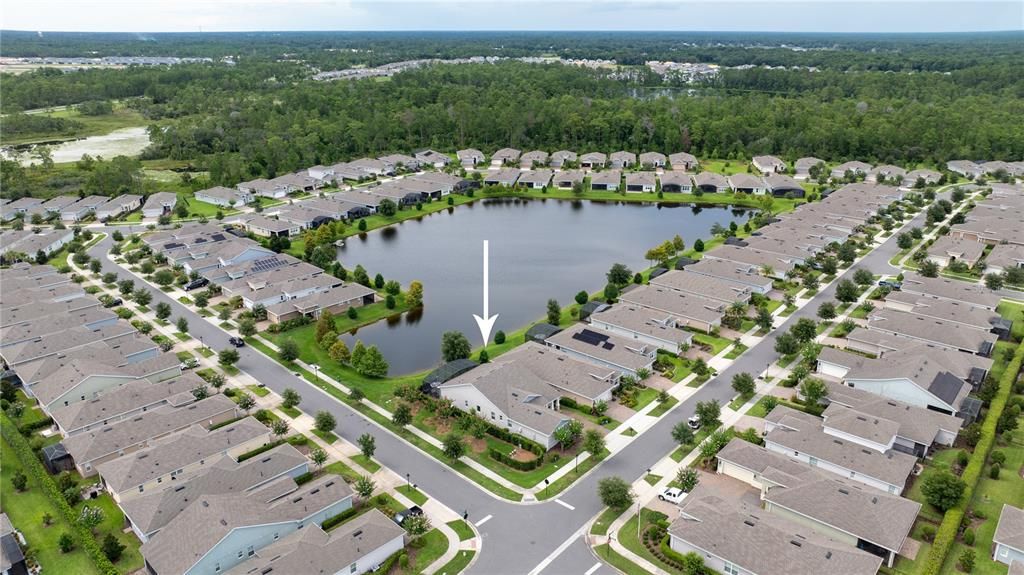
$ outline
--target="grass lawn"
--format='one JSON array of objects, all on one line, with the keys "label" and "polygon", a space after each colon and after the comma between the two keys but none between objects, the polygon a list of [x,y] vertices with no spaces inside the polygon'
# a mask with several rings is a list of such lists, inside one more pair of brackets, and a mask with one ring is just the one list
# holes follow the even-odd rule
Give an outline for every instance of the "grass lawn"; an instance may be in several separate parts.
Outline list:
[{"label": "grass lawn", "polygon": [[382,467],[377,462],[360,453],[352,457],[353,461],[354,461],[369,472],[371,473],[375,473]]},{"label": "grass lawn", "polygon": [[647,571],[641,567],[615,551],[607,544],[604,544],[594,547],[594,552],[607,563],[611,565],[617,570],[628,575],[649,575]]},{"label": "grass lawn", "polygon": [[728,405],[729,409],[736,411],[750,399],[754,395],[741,394],[731,401]]},{"label": "grass lawn", "polygon": [[670,396],[668,400],[660,403],[652,410],[647,414],[653,417],[659,417],[663,415],[673,408],[678,402],[675,398]]},{"label": "grass lawn", "polygon": [[[560,408],[560,410],[567,413],[578,419],[586,419],[596,424],[601,425],[599,422],[601,418],[593,414],[587,409],[572,408],[567,406],[563,403]],[[607,418],[611,421],[602,425],[605,429],[613,430],[620,425],[620,422]]]},{"label": "grass lawn", "polygon": [[464,541],[469,540],[475,537],[475,534],[471,527],[464,521],[459,519],[446,523],[459,537],[460,541]]},{"label": "grass lawn", "polygon": [[767,402],[767,396],[760,399],[747,413],[746,415],[753,417],[757,417],[761,418],[765,417],[768,413]]},{"label": "grass lawn", "polygon": [[113,113],[97,116],[84,115],[78,110],[73,108],[39,113],[43,116],[68,119],[79,123],[80,127],[62,132],[43,132],[19,134],[15,137],[3,137],[1,142],[3,146],[41,142],[51,142],[63,139],[73,139],[106,134],[118,129],[130,127],[144,127],[152,122],[136,111],[128,108],[120,104],[116,104]]},{"label": "grass lawn", "polygon": [[421,537],[419,541],[413,543],[406,549],[414,551],[415,557],[410,556],[409,568],[404,570],[399,568],[393,571],[393,573],[410,574],[418,574],[423,572],[425,568],[445,554],[448,544],[447,537],[436,527]]},{"label": "grass lawn", "polygon": [[312,433],[325,442],[329,444],[332,444],[339,439],[333,432],[327,432],[321,431],[317,429],[313,429]]},{"label": "grass lawn", "polygon": [[408,499],[412,501],[417,505],[423,506],[428,501],[428,497],[416,488],[408,485],[403,485],[396,487],[396,491],[400,493]]},{"label": "grass lawn", "polygon": [[611,525],[617,517],[623,513],[623,509],[605,508],[599,517],[593,522],[590,532],[591,534],[600,535],[606,535]]},{"label": "grass lawn", "polygon": [[342,461],[337,461],[323,467],[322,472],[341,476],[347,483],[354,483],[360,476],[360,474],[356,472]]},{"label": "grass lawn", "polygon": [[282,406],[278,408],[284,414],[293,419],[297,418],[303,413],[296,407],[286,407]]},{"label": "grass lawn", "polygon": [[682,575],[683,571],[678,571],[663,563],[646,549],[638,535],[638,521],[641,521],[640,528],[641,532],[646,530],[648,526],[657,521],[666,519],[666,515],[643,507],[639,520],[634,514],[618,532],[618,538],[621,544],[634,553],[646,559],[669,573],[677,573]]},{"label": "grass lawn", "polygon": [[996,311],[1004,318],[1013,320],[1013,324],[1011,336],[1013,340],[1018,341],[1024,338],[1024,304],[1011,302],[1003,299],[998,306]]},{"label": "grass lawn", "polygon": [[212,357],[217,354],[211,349],[206,347],[201,347],[196,350],[201,355],[206,358]]},{"label": "grass lawn", "polygon": [[555,497],[579,478],[601,462],[610,453],[606,450],[597,457],[591,456],[581,462],[576,466],[572,459],[564,460],[567,463],[573,465],[573,469],[545,488],[541,493],[537,495],[537,500],[545,500]]},{"label": "grass lawn", "polygon": [[957,453],[961,450],[954,448],[950,448],[934,451],[932,459],[927,461],[925,470],[916,479],[911,487],[903,496],[917,502],[922,505],[920,516],[939,523],[942,519],[943,513],[929,504],[926,500],[921,490],[924,478],[929,474],[942,470],[949,470],[951,466],[956,460]]},{"label": "grass lawn", "polygon": [[[0,445],[0,510],[7,513],[13,525],[24,534],[44,572],[81,574],[86,575],[99,573],[86,552],[79,547],[67,554],[62,553],[58,546],[58,541],[62,533],[70,532],[70,527],[57,509],[53,506],[31,474],[26,473],[29,479],[27,491],[20,493],[16,492],[11,483],[11,477],[24,469],[13,450],[4,440]],[[54,523],[48,527],[43,526],[41,519],[42,515],[48,512],[54,517]]]},{"label": "grass lawn", "polygon": [[251,391],[251,392],[257,396],[261,397],[265,397],[270,394],[270,390],[264,387],[257,385],[250,385],[246,387]]},{"label": "grass lawn", "polygon": [[649,485],[653,486],[663,479],[663,476],[655,474],[648,474],[643,478]]},{"label": "grass lawn", "polygon": [[656,400],[660,393],[660,391],[654,388],[648,387],[639,389],[635,395],[636,403],[632,408],[638,412],[652,402]]},{"label": "grass lawn", "polygon": [[713,335],[699,332],[693,332],[694,334],[693,338],[695,342],[712,347],[711,348],[711,355],[714,356],[718,354],[728,346],[732,344],[732,340],[714,336]]},{"label": "grass lawn", "polygon": [[450,561],[440,568],[437,572],[446,575],[455,575],[462,572],[471,562],[477,552],[470,550],[462,550]]},{"label": "grass lawn", "polygon": [[735,346],[725,355],[725,359],[735,359],[749,348],[742,343],[738,342],[733,345]]}]

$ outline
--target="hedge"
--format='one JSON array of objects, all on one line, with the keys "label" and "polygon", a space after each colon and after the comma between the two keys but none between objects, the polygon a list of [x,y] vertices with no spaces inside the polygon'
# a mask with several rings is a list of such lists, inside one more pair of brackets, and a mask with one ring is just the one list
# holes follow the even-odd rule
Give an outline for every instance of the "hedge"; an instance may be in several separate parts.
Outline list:
[{"label": "hedge", "polygon": [[53,424],[53,420],[50,416],[33,422],[18,425],[17,428],[21,434],[28,436],[39,429],[49,427]]},{"label": "hedge", "polygon": [[90,530],[80,524],[78,516],[59,490],[51,477],[36,457],[29,444],[13,423],[4,415],[0,420],[0,434],[12,449],[23,466],[38,482],[52,505],[56,507],[72,527],[72,533],[78,545],[86,551],[99,571],[108,575],[119,575],[118,570],[102,551]]},{"label": "hedge", "polygon": [[1006,405],[1024,359],[1024,342],[1018,346],[1002,377],[997,394],[992,400],[981,430],[981,437],[961,477],[966,485],[963,496],[958,504],[947,511],[937,532],[923,571],[923,575],[938,575],[954,542],[962,520],[969,505],[995,439],[997,423]]},{"label": "hedge", "polygon": [[487,423],[487,432],[491,435],[497,438],[530,451],[539,457],[541,457],[546,453],[546,449],[539,444],[529,439],[511,432],[504,428]]},{"label": "hedge", "polygon": [[328,531],[334,527],[354,517],[360,513],[360,508],[352,507],[340,513],[325,519],[321,525],[321,527],[324,531]]},{"label": "hedge", "polygon": [[252,458],[272,449],[284,444],[287,441],[284,439],[278,439],[240,455],[237,459],[239,463]]},{"label": "hedge", "polygon": [[493,459],[505,465],[521,471],[530,471],[539,467],[544,463],[544,457],[540,456],[530,461],[520,461],[511,457],[499,450],[494,448],[489,448],[489,456]]}]

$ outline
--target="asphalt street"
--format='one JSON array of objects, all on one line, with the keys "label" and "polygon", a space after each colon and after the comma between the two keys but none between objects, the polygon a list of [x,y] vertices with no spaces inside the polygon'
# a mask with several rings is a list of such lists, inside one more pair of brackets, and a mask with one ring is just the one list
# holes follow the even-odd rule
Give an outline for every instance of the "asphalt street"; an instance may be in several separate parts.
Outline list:
[{"label": "asphalt street", "polygon": [[[584,524],[603,509],[595,491],[598,480],[607,476],[620,476],[632,482],[677,446],[669,435],[672,426],[693,414],[697,402],[715,399],[724,405],[735,395],[729,384],[733,375],[740,372],[759,373],[778,356],[774,350],[775,336],[801,317],[814,318],[818,303],[834,299],[835,281],[760,342],[745,352],[729,367],[710,380],[686,401],[680,403],[648,431],[640,435],[626,448],[608,459],[558,498],[575,509],[551,501],[533,504],[515,504],[497,498],[303,379],[296,376],[275,361],[248,347],[241,348],[238,367],[278,393],[292,387],[302,394],[302,409],[311,413],[321,410],[330,411],[338,421],[337,433],[353,444],[363,432],[371,432],[377,439],[376,459],[401,475],[408,474],[421,490],[458,512],[468,512],[470,522],[476,523],[489,516],[478,528],[484,540],[478,558],[467,572],[485,574],[561,573],[584,575],[598,563],[585,542]],[[182,316],[188,320],[191,335],[217,351],[228,346],[226,333],[159,289],[152,289],[154,302],[168,302],[173,309],[172,320]],[[877,273],[895,273],[888,261],[898,251],[895,233],[857,265]],[[113,271],[122,279],[142,280],[130,272],[110,262],[106,256],[113,242],[109,236],[89,250],[90,255],[102,262],[104,272]],[[589,575],[615,572],[602,564]],[[923,225],[923,212],[908,225]],[[836,279],[852,276],[853,267]]]}]

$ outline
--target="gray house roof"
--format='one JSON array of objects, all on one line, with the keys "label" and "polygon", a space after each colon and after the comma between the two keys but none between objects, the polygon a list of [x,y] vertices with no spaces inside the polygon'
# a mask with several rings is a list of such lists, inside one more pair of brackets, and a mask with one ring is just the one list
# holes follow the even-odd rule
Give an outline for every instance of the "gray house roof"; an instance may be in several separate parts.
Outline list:
[{"label": "gray house roof", "polygon": [[503,148],[496,151],[492,156],[492,161],[499,160],[503,162],[512,162],[518,160],[521,154],[521,150],[510,148]]},{"label": "gray house roof", "polygon": [[953,348],[988,356],[997,340],[996,336],[988,332],[956,323],[911,313],[888,309],[876,309],[868,318],[868,329],[888,332]]},{"label": "gray house roof", "polygon": [[586,324],[576,324],[547,339],[547,344],[558,349],[569,350],[586,356],[594,360],[617,366],[624,370],[633,371],[643,368],[649,368],[654,360],[654,352],[647,345],[603,331],[596,331]]},{"label": "gray house roof", "polygon": [[963,419],[936,411],[918,407],[834,382],[827,382],[829,393],[827,397],[829,405],[825,412],[826,416],[833,405],[841,405],[865,414],[876,416],[898,422],[898,436],[929,447],[934,441],[940,430],[956,434],[963,424]]},{"label": "gray house roof", "polygon": [[107,391],[90,400],[77,402],[68,406],[55,408],[51,412],[52,417],[61,428],[68,432],[109,419],[114,419],[125,413],[163,402],[169,402],[172,406],[194,401],[191,390],[204,383],[202,379],[190,373],[173,378],[155,382],[148,379],[137,380]]},{"label": "gray house roof", "polygon": [[1000,516],[996,531],[993,538],[993,541],[1022,552],[1024,552],[1024,510],[1012,506],[1008,504],[1004,503]]}]

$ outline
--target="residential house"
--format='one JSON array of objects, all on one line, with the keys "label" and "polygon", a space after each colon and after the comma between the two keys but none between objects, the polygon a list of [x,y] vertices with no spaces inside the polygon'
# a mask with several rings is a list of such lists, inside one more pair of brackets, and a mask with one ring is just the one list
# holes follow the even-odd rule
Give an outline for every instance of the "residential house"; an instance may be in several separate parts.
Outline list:
[{"label": "residential house", "polygon": [[[995,245],[1002,243],[1006,243],[1018,245],[1024,245],[1024,227],[1022,227],[1019,212],[1002,215],[968,215],[966,223],[953,225],[948,236]],[[984,208],[980,202],[978,207]]]},{"label": "residential house", "polygon": [[730,188],[737,192],[741,192],[751,194],[762,195],[766,193],[768,189],[763,178],[744,173],[738,173],[728,177]]},{"label": "residential house", "polygon": [[389,557],[403,550],[406,531],[377,509],[373,509],[354,518],[327,532],[315,525],[288,535],[260,550],[252,557],[228,571],[226,575],[250,575],[257,573],[343,573],[351,575],[359,575],[376,570]]},{"label": "residential house", "polygon": [[645,168],[650,169],[652,168],[657,169],[664,168],[667,162],[667,158],[664,154],[657,152],[645,152],[640,154],[639,159],[640,165]]},{"label": "residential house", "polygon": [[767,277],[777,279],[784,279],[787,273],[793,270],[803,260],[790,255],[753,248],[748,245],[747,247],[725,245],[719,246],[705,253],[703,259],[728,261],[757,267],[760,273]]},{"label": "residential house", "polygon": [[773,280],[760,274],[760,267],[747,264],[743,264],[719,260],[709,259],[700,261],[695,264],[686,266],[685,271],[689,273],[695,273],[719,278],[736,285],[743,289],[749,289],[752,293],[768,294],[772,289]]},{"label": "residential house", "polygon": [[788,197],[801,198],[805,196],[805,190],[793,177],[783,174],[771,174],[764,178],[764,180],[767,189],[774,197]]},{"label": "residential house", "polygon": [[595,331],[586,324],[578,323],[546,339],[547,345],[567,354],[601,366],[615,370],[622,375],[634,377],[642,370],[651,372],[655,358],[656,347],[605,331]]},{"label": "residential house", "polygon": [[704,172],[697,174],[694,178],[694,183],[697,189],[704,193],[723,193],[730,190],[730,184],[729,179],[722,175],[717,173],[709,172]]},{"label": "residential house", "polygon": [[150,348],[137,355],[146,356],[138,360],[124,353],[137,351],[133,344],[142,347],[144,342],[132,339],[125,342],[116,342],[117,347],[105,347],[101,345],[82,346],[82,353],[75,353],[76,349],[49,359],[49,366],[35,366],[43,369],[37,374],[30,370],[17,370],[25,387],[26,393],[37,400],[45,412],[52,413],[61,408],[93,400],[105,393],[141,379],[157,381],[181,376],[180,363],[174,354],[160,354],[158,348]]},{"label": "residential house", "polygon": [[240,207],[255,202],[255,197],[252,193],[238,189],[232,189],[221,186],[218,186],[208,189],[196,191],[194,195],[195,200],[223,207]]},{"label": "residential house", "polygon": [[248,216],[238,221],[247,231],[261,237],[289,237],[297,235],[302,231],[303,226],[288,220],[270,218],[257,213],[256,215]]},{"label": "residential house", "polygon": [[891,309],[877,309],[868,316],[868,329],[919,341],[945,349],[956,350],[985,357],[990,357],[997,339],[986,330],[981,330],[954,322]]},{"label": "residential house", "polygon": [[649,280],[650,285],[687,293],[729,304],[736,302],[746,303],[750,301],[751,287],[714,276],[678,270],[672,270]]},{"label": "residential house", "polygon": [[656,181],[655,174],[651,172],[626,172],[625,177],[626,193],[637,192],[654,192],[657,186]]},{"label": "residential house", "polygon": [[348,167],[352,169],[358,170],[364,173],[369,177],[374,178],[382,176],[389,176],[394,174],[394,166],[381,160],[373,158],[359,158],[348,163]]},{"label": "residential house", "polygon": [[125,323],[119,322],[115,324],[92,329],[83,326],[71,328],[57,334],[49,334],[24,342],[0,348],[0,354],[9,367],[15,368],[20,364],[52,356],[97,342],[128,339],[136,332],[135,328]]},{"label": "residential house", "polygon": [[331,193],[327,199],[334,201],[341,201],[364,207],[372,213],[376,213],[378,207],[386,196],[375,195],[366,191],[348,190]]},{"label": "residential house", "polygon": [[1000,515],[995,533],[993,537],[993,544],[992,557],[994,561],[1013,566],[1024,564],[1024,510],[1004,503]]},{"label": "residential house", "polygon": [[979,165],[972,161],[966,160],[953,160],[947,162],[947,169],[969,179],[973,179],[978,177],[984,175],[984,169]]},{"label": "residential house", "polygon": [[503,148],[496,151],[491,157],[491,163],[492,167],[500,167],[506,165],[511,165],[518,164],[521,154],[521,150],[510,148]]},{"label": "residential house", "polygon": [[942,174],[934,170],[926,169],[918,169],[907,172],[903,178],[903,188],[908,189],[922,187],[925,185],[932,185],[936,184],[941,180]]},{"label": "residential house", "polygon": [[96,219],[103,221],[118,217],[138,209],[141,205],[142,196],[131,194],[123,194],[101,205],[95,209]]},{"label": "residential house", "polygon": [[148,196],[142,208],[143,217],[148,218],[157,218],[163,215],[172,213],[177,203],[177,194],[170,192],[158,192]]},{"label": "residential house", "polygon": [[539,150],[535,150],[523,154],[520,159],[520,167],[524,169],[528,169],[545,165],[547,162],[549,157],[547,152]]},{"label": "residential house", "polygon": [[[310,471],[309,460],[301,453],[287,442],[256,456],[239,463],[230,457],[219,457],[193,476],[150,491],[125,501],[121,505],[129,525],[143,543],[148,542],[190,505],[201,497],[237,493],[249,493],[260,490],[282,478],[288,477],[295,479]],[[286,482],[276,483],[282,494],[292,490]]]},{"label": "residential house", "polygon": [[726,306],[724,302],[655,286],[641,286],[636,288],[628,289],[619,297],[621,302],[663,313],[672,317],[677,326],[710,333],[713,328],[720,325]]},{"label": "residential house", "polygon": [[305,316],[315,320],[326,310],[337,315],[351,307],[356,307],[370,304],[376,301],[376,291],[356,283],[349,282],[334,286],[324,291],[318,291],[301,298],[291,298],[266,307],[268,319],[271,323],[278,323],[301,316]]},{"label": "residential house", "polygon": [[438,169],[443,168],[449,164],[451,160],[449,156],[433,150],[425,150],[419,151],[414,154],[415,158],[424,164]]},{"label": "residential house", "polygon": [[502,168],[487,173],[484,178],[485,185],[496,186],[511,187],[515,185],[521,173],[518,168]]},{"label": "residential house", "polygon": [[83,198],[74,203],[61,208],[60,213],[60,217],[62,221],[73,222],[79,222],[94,214],[97,208],[107,202],[110,199],[104,196],[91,195]]},{"label": "residential house", "polygon": [[588,152],[579,157],[580,168],[587,170],[604,168],[607,163],[607,155],[600,152]]},{"label": "residential house", "polygon": [[42,316],[34,320],[27,320],[0,328],[0,349],[28,342],[73,328],[85,328],[91,330],[96,330],[117,324],[119,320],[118,316],[112,311],[95,306],[91,306],[70,313],[48,317]]},{"label": "residential house", "polygon": [[831,176],[834,178],[844,178],[848,173],[857,176],[866,176],[868,172],[872,169],[872,165],[859,161],[849,161],[835,166],[831,171]]},{"label": "residential house", "polygon": [[865,181],[872,182],[897,181],[901,183],[903,182],[907,172],[904,168],[897,166],[886,164],[875,166],[866,174]]},{"label": "residential house", "polygon": [[985,260],[987,273],[1003,273],[1011,269],[1017,269],[1024,268],[1024,245],[1004,244],[996,244],[991,250]]},{"label": "residential house", "polygon": [[412,171],[419,171],[421,162],[414,157],[404,154],[390,154],[377,158],[389,167],[388,172],[394,172],[399,170]]},{"label": "residential house", "polygon": [[718,473],[732,477],[757,489],[768,513],[809,527],[819,534],[837,541],[845,541],[852,547],[880,556],[890,568],[910,534],[922,504],[839,478],[739,438],[735,438],[718,453]]},{"label": "residential house", "polygon": [[555,186],[561,189],[571,189],[577,183],[582,183],[586,176],[585,172],[578,170],[563,170],[555,173],[553,180]]},{"label": "residential house", "polygon": [[885,308],[912,313],[924,317],[937,319],[976,329],[984,332],[999,333],[1003,328],[1004,320],[995,312],[986,308],[972,305],[968,303],[934,299],[924,296],[897,291],[889,293],[886,297],[884,303]]},{"label": "residential house", "polygon": [[45,220],[55,216],[60,216],[64,208],[71,206],[81,199],[79,196],[71,195],[60,195],[50,199],[41,204],[42,214]]},{"label": "residential house", "polygon": [[618,151],[610,154],[609,157],[609,167],[616,169],[629,168],[635,165],[637,159],[636,154],[626,151]]},{"label": "residential house", "polygon": [[794,177],[798,180],[806,180],[811,178],[811,169],[816,166],[821,166],[821,170],[824,172],[825,168],[824,161],[815,157],[804,157],[797,160],[794,165]]},{"label": "residential house", "polygon": [[471,168],[483,162],[485,157],[483,153],[476,149],[465,149],[456,151],[457,157],[463,167]]},{"label": "residential house", "polygon": [[684,152],[678,152],[680,153],[671,154],[668,159],[673,170],[690,171],[696,170],[698,166],[698,160],[694,155]]},{"label": "residential house", "polygon": [[28,258],[35,258],[39,251],[44,252],[47,256],[55,253],[74,239],[74,230],[43,229],[36,233],[30,229],[8,230],[0,232],[0,255],[15,254],[22,254]]},{"label": "residential house", "polygon": [[14,219],[17,217],[26,215],[31,209],[38,208],[44,204],[42,199],[25,196],[0,206],[0,219],[6,222]]},{"label": "residential house", "polygon": [[63,445],[74,460],[78,472],[85,477],[95,474],[97,466],[147,447],[157,440],[196,425],[208,429],[217,424],[236,418],[238,408],[233,400],[221,394],[216,394],[205,399],[180,406],[164,405],[126,420],[110,423],[101,427],[64,438]]},{"label": "residential house", "polygon": [[663,349],[671,353],[678,353],[682,345],[692,344],[692,334],[678,327],[675,318],[667,313],[628,304],[617,304],[591,313],[588,318],[592,330],[609,332],[624,338],[631,338],[639,344]]},{"label": "residential house", "polygon": [[752,160],[753,167],[759,171],[763,175],[782,173],[786,171],[786,163],[778,157],[768,155],[762,156],[754,156]]},{"label": "residential house", "polygon": [[917,457],[891,449],[891,445],[895,438],[895,422],[871,419],[866,421],[854,420],[854,427],[838,429],[828,426],[821,418],[783,406],[778,406],[765,417],[765,445],[767,449],[844,478],[896,495],[900,495],[917,464]]},{"label": "residential house", "polygon": [[837,541],[819,534],[804,522],[795,522],[761,509],[759,496],[755,490],[724,494],[703,483],[684,499],[678,516],[669,527],[669,548],[680,554],[695,553],[701,558],[706,568],[733,575],[819,575],[826,573],[849,575],[875,575],[883,562],[882,558],[850,546],[847,541]]},{"label": "residential house", "polygon": [[252,417],[247,417],[234,423],[212,430],[195,425],[184,431],[161,439],[149,446],[133,453],[104,463],[96,467],[105,488],[120,503],[160,487],[165,482],[179,482],[192,476],[226,456],[237,460],[239,456],[270,442],[270,429]]},{"label": "residential house", "polygon": [[290,184],[283,182],[276,182],[262,178],[252,180],[238,183],[235,188],[241,192],[250,194],[255,197],[264,197],[272,199],[281,199],[298,190]]},{"label": "residential house", "polygon": [[549,163],[552,168],[561,169],[568,166],[566,164],[574,164],[577,160],[577,154],[574,152],[566,150],[560,150],[551,154]]},{"label": "residential house", "polygon": [[[327,205],[333,204],[337,207],[330,213],[314,209],[304,202],[281,207],[275,210],[273,214],[278,221],[297,226],[300,230],[315,229],[324,224],[344,219],[344,215],[339,215],[341,204],[322,200]],[[291,235],[298,234],[289,227],[286,231]],[[269,211],[263,211],[264,216]]]},{"label": "residential house", "polygon": [[901,291],[911,294],[924,296],[936,299],[967,303],[976,307],[981,307],[995,311],[1001,299],[990,290],[979,285],[946,278],[929,278],[913,272],[905,272],[902,284]]},{"label": "residential house", "polygon": [[622,175],[619,170],[607,170],[609,171],[594,172],[591,176],[591,189],[598,191],[617,191],[621,185]]},{"label": "residential house", "polygon": [[29,571],[25,556],[21,547],[22,535],[14,529],[6,513],[0,513],[0,572],[4,575],[28,575]]},{"label": "residential house", "polygon": [[326,520],[352,508],[353,492],[339,476],[325,475],[299,486],[291,477],[283,477],[261,489],[250,492],[200,496],[140,548],[148,571],[155,575],[192,575],[220,573],[231,569],[255,557],[256,551],[270,546],[306,527],[317,528]]},{"label": "residential house", "polygon": [[946,236],[942,236],[934,241],[927,249],[927,259],[935,263],[941,267],[945,267],[956,261],[962,262],[973,268],[983,256],[986,244],[980,242]]},{"label": "residential house", "polygon": [[423,193],[418,189],[414,189],[400,180],[392,180],[365,189],[365,193],[388,199],[399,205],[416,205],[424,200]]},{"label": "residential house", "polygon": [[471,180],[466,180],[459,177],[441,172],[426,172],[405,178],[402,181],[408,184],[414,184],[420,187],[421,193],[430,198],[437,199],[448,195],[454,192],[460,191],[468,185],[479,185]]},{"label": "residential house", "polygon": [[[324,186],[325,181],[311,176],[307,173],[288,173],[269,180],[270,184],[276,187],[290,188],[294,192],[303,192],[312,193]],[[379,160],[367,160],[380,164],[381,170],[387,173],[393,172],[389,165]]]},{"label": "residential house", "polygon": [[518,184],[525,187],[533,189],[543,189],[550,183],[554,173],[551,169],[542,168],[520,172],[518,179]]},{"label": "residential house", "polygon": [[693,189],[693,183],[692,176],[686,173],[678,171],[667,171],[659,175],[661,187],[661,191],[665,193],[692,193]]}]

